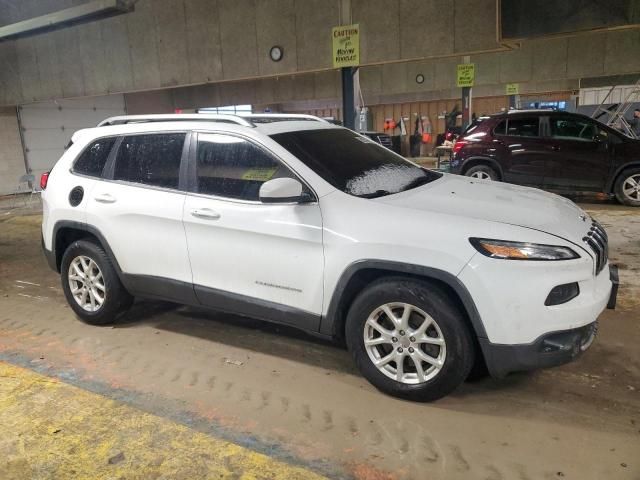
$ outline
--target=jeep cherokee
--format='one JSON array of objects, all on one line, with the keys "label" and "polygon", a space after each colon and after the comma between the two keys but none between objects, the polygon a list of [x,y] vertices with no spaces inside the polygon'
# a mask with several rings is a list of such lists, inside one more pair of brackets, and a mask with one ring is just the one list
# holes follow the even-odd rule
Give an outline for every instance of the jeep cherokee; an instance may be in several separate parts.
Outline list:
[{"label": "jeep cherokee", "polygon": [[607,236],[604,229],[571,201],[539,190],[430,171],[408,161],[362,135],[311,116],[245,116],[197,115],[117,116],[73,135],[72,144],[50,172],[43,176],[43,247],[50,266],[60,273],[65,296],[74,312],[85,322],[100,325],[112,322],[140,296],[229,312],[293,326],[324,337],[344,340],[364,376],[376,387],[395,396],[422,401],[437,399],[454,390],[472,371],[485,369],[498,378],[510,372],[557,365],[572,360],[590,346],[596,332],[596,319],[606,306],[615,304],[617,276],[607,257]]}]

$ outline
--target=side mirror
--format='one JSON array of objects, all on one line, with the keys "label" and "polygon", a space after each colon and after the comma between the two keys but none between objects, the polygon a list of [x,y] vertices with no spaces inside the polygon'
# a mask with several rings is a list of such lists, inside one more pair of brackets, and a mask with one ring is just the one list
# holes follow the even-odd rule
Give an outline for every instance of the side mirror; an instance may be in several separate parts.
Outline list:
[{"label": "side mirror", "polygon": [[304,203],[310,201],[310,196],[303,194],[303,186],[297,179],[291,178],[277,178],[265,182],[261,186],[259,192],[259,198],[262,203]]}]

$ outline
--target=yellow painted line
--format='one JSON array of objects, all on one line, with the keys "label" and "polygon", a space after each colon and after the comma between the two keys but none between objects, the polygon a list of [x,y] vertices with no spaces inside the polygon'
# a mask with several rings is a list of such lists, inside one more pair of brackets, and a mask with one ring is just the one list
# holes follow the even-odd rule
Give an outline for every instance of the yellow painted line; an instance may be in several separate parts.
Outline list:
[{"label": "yellow painted line", "polygon": [[304,468],[293,466],[235,444],[212,437],[161,417],[147,413],[102,396],[16,366],[0,362],[0,478],[7,479],[50,478],[71,479],[156,479],[240,479],[247,480],[270,479],[318,479],[325,478]]}]

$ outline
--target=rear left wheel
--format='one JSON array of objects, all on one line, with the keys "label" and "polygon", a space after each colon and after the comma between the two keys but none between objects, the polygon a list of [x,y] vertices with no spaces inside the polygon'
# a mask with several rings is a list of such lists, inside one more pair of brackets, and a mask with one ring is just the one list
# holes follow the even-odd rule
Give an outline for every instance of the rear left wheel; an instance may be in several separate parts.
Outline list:
[{"label": "rear left wheel", "polygon": [[70,306],[81,320],[87,323],[95,325],[102,325],[114,322],[119,315],[130,307],[133,302],[133,298],[123,287],[109,258],[101,246],[87,240],[79,240],[72,243],[64,253],[61,264],[61,278],[63,291]]},{"label": "rear left wheel", "polygon": [[463,382],[468,375],[474,360],[474,345],[462,313],[446,292],[439,285],[408,279],[390,278],[374,282],[357,297],[349,311],[346,328],[346,341],[357,365],[365,377],[377,388],[393,396],[420,401],[431,401],[447,395]]}]

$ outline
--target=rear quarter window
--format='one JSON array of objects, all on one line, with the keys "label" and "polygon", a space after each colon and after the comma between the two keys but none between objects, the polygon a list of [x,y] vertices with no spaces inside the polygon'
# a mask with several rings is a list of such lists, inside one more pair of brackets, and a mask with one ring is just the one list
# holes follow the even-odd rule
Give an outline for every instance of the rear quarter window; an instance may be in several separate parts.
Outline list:
[{"label": "rear quarter window", "polygon": [[97,177],[101,176],[108,157],[116,141],[116,137],[110,137],[97,140],[89,145],[81,154],[75,162],[73,166],[72,171],[79,174]]},{"label": "rear quarter window", "polygon": [[506,129],[507,121],[505,120],[501,120],[496,126],[493,131],[494,134],[499,135],[505,135],[506,133]]}]

